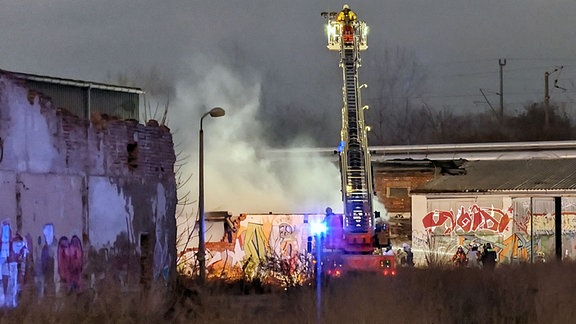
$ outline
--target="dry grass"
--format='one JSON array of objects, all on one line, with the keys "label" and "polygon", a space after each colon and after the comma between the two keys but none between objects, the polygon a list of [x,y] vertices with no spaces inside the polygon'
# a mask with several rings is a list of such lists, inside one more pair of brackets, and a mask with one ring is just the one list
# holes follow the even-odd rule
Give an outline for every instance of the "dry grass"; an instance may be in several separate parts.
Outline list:
[{"label": "dry grass", "polygon": [[201,287],[192,281],[184,279],[168,294],[164,288],[153,288],[147,293],[129,293],[110,288],[95,298],[90,292],[58,298],[45,298],[41,302],[24,291],[19,308],[12,310],[4,310],[0,322],[19,323],[302,323],[572,323],[576,317],[576,264],[551,264],[503,266],[492,272],[470,269],[455,270],[445,269],[403,269],[394,279],[367,275],[354,275],[324,284],[321,291],[320,314],[317,308],[317,290],[314,286],[298,287],[287,290],[243,283],[209,282]]}]

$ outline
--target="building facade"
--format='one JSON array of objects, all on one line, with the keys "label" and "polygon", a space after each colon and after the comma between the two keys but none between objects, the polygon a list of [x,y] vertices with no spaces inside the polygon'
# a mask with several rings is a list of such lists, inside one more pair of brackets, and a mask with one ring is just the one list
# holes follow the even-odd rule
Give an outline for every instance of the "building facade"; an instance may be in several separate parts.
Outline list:
[{"label": "building facade", "polygon": [[[90,121],[83,115],[77,115],[66,109],[58,109],[48,95],[27,87],[25,80],[14,74],[0,71],[0,192],[1,220],[0,265],[4,274],[8,272],[8,284],[0,292],[0,304],[13,307],[17,305],[15,297],[20,289],[35,288],[39,295],[53,295],[88,288],[97,290],[110,284],[128,288],[158,280],[167,282],[174,279],[176,274],[176,236],[175,209],[177,200],[174,169],[175,155],[170,130],[151,121],[147,127],[134,120],[95,118]],[[21,281],[24,273],[29,280]]]},{"label": "building facade", "polygon": [[452,255],[458,246],[462,246],[466,251],[475,245],[482,247],[489,243],[498,253],[498,262],[503,264],[545,262],[553,259],[562,260],[576,260],[576,158],[535,159],[467,161],[461,165],[463,172],[458,175],[445,175],[412,190],[412,215],[413,245],[418,254],[418,260],[421,265],[443,265],[450,264]]}]

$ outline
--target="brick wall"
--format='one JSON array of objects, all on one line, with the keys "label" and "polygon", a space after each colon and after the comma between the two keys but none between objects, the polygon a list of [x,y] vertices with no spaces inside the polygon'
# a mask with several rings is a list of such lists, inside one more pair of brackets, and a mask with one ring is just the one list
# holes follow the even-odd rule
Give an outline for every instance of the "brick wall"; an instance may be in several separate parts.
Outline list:
[{"label": "brick wall", "polygon": [[[44,230],[48,224],[57,243],[60,238],[81,237],[85,260],[107,255],[114,250],[123,269],[129,269],[125,279],[134,283],[141,276],[153,274],[154,278],[175,278],[176,264],[176,232],[175,209],[177,200],[174,164],[176,160],[172,136],[168,128],[152,121],[144,125],[135,120],[121,120],[95,112],[89,121],[62,109],[55,108],[48,96],[27,89],[16,79],[0,70],[0,137],[2,141],[0,165],[0,191],[7,194],[2,196],[3,216],[14,234],[18,232],[30,242],[46,241]],[[109,268],[86,268],[82,274],[101,278]],[[139,255],[144,259],[145,273],[139,270],[137,261],[130,259]]]},{"label": "brick wall", "polygon": [[[435,175],[431,172],[421,172],[409,172],[397,173],[393,172],[383,173],[376,173],[374,177],[374,182],[376,191],[379,201],[383,203],[389,213],[409,213],[411,209],[410,189],[433,179]],[[406,188],[408,196],[394,196],[394,192],[390,190],[392,188]]]},{"label": "brick wall", "polygon": [[174,177],[174,164],[176,160],[172,136],[169,129],[165,126],[160,126],[156,123],[140,124],[135,120],[107,120],[94,118],[89,122],[63,111],[59,111],[58,116],[61,130],[60,134],[56,134],[65,152],[66,167],[73,173],[78,172],[94,175],[111,176],[122,176],[152,178]]}]

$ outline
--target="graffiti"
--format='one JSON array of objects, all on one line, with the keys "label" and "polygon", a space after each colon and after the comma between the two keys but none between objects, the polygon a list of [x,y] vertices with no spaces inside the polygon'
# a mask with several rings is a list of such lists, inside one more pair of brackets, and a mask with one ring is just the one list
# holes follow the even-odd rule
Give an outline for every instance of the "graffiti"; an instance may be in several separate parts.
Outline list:
[{"label": "graffiti", "polygon": [[512,234],[502,242],[503,245],[499,252],[499,258],[509,260],[520,260],[524,261],[529,260],[530,252],[530,244],[529,239],[525,235],[519,234]]},{"label": "graffiti", "polygon": [[[241,214],[234,222],[234,230],[231,245],[225,232],[220,242],[206,242],[207,254],[206,266],[208,276],[225,276],[229,278],[235,278],[244,275],[250,278],[262,270],[263,265],[276,265],[287,272],[298,272],[302,267],[302,256],[306,254],[306,249],[309,233],[309,222],[319,222],[323,220],[325,214],[297,215],[279,215],[271,214],[249,215]],[[196,249],[190,249],[186,252],[196,252]],[[194,256],[189,260],[196,260]]]},{"label": "graffiti", "polygon": [[249,262],[255,265],[261,261],[265,259],[269,245],[265,243],[267,242],[263,224],[249,223],[247,227],[245,232],[245,236],[243,248],[245,252],[246,257],[250,260]]},{"label": "graffiti", "polygon": [[435,210],[426,214],[422,220],[425,229],[432,232],[438,229],[442,231],[445,236],[456,232],[468,232],[485,231],[497,233],[503,233],[511,222],[512,208],[510,207],[507,212],[497,209],[493,207],[489,208],[482,208],[475,204],[467,209],[462,205],[455,216],[452,210],[449,211]]},{"label": "graffiti", "polygon": [[9,221],[4,221],[1,226],[0,233],[0,272],[2,276],[0,287],[0,307],[14,308],[18,306],[18,297],[27,281],[26,279],[33,276],[37,295],[40,299],[45,296],[47,290],[51,292],[58,292],[60,283],[68,284],[68,292],[79,290],[83,266],[83,254],[81,240],[75,235],[69,240],[63,235],[56,245],[53,224],[49,223],[44,225],[42,229],[42,236],[37,237],[37,244],[33,244],[31,235],[27,234],[25,239],[18,233],[12,234],[12,229]]},{"label": "graffiti", "polygon": [[70,239],[70,242],[66,236],[61,237],[58,243],[58,272],[63,283],[67,284],[67,289],[68,293],[75,292],[80,288],[80,280],[83,267],[83,254],[82,245],[79,238],[75,235]]},{"label": "graffiti", "polygon": [[522,215],[518,216],[519,220],[514,219],[514,224],[516,228],[516,232],[517,231],[521,233],[528,234],[528,230],[530,225],[530,216],[531,215],[527,214],[526,215]]},{"label": "graffiti", "polygon": [[[517,216],[518,220],[514,220],[514,223],[516,231],[529,235],[531,229],[534,235],[554,235],[555,231],[555,215],[548,213],[536,213],[531,217],[530,212],[526,212],[526,214]],[[565,235],[576,235],[576,212],[562,212],[561,222],[562,234]]]},{"label": "graffiti", "polygon": [[26,263],[26,259],[28,252],[27,242],[23,239],[21,235],[17,233],[12,236],[12,231],[8,221],[4,221],[1,228],[0,255],[0,269],[2,277],[0,292],[0,306],[12,308],[17,307],[18,303],[17,298],[25,277]]},{"label": "graffiti", "polygon": [[292,220],[285,216],[272,220],[272,225],[269,242],[274,254],[287,258],[296,256],[300,249],[300,242],[297,236],[298,230]]},{"label": "graffiti", "polygon": [[284,239],[290,237],[294,232],[294,227],[290,224],[284,223],[282,223],[278,225],[278,229],[279,237]]},{"label": "graffiti", "polygon": [[[429,252],[443,251],[456,244],[466,247],[475,244],[491,243],[498,253],[498,261],[504,263],[528,262],[532,260],[536,260],[541,256],[554,253],[555,217],[553,212],[541,212],[532,214],[528,208],[521,208],[517,211],[511,206],[505,211],[493,207],[485,208],[473,205],[468,208],[461,206],[457,212],[442,210],[429,211],[422,219],[423,230],[433,236],[433,241],[421,242],[415,238],[415,244],[421,246],[427,259]],[[562,245],[564,249],[563,258],[572,258],[576,247],[576,211],[563,211],[561,218]]]},{"label": "graffiti", "polygon": [[56,249],[53,224],[49,223],[44,225],[42,232],[43,236],[38,236],[36,245],[33,251],[34,261],[34,273],[37,292],[39,297],[44,297],[47,286],[50,291],[55,289],[54,270],[56,266],[55,261]]},{"label": "graffiti", "polygon": [[[555,218],[554,214],[547,213],[545,214],[537,214],[536,212],[532,218],[533,224],[533,233],[536,235],[553,235],[555,232]],[[562,234],[568,235],[572,235],[576,234],[576,212],[562,212],[561,219]]]}]

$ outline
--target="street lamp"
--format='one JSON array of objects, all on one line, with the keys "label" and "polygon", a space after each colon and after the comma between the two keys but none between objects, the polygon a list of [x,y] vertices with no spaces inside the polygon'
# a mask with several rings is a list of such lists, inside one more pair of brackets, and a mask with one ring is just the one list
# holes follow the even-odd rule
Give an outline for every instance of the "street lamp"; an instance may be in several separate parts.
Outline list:
[{"label": "street lamp", "polygon": [[199,141],[199,205],[198,209],[199,215],[199,242],[197,258],[198,258],[200,269],[200,281],[203,282],[206,277],[206,259],[205,236],[205,226],[204,203],[204,174],[203,129],[203,119],[209,115],[212,117],[220,117],[225,115],[225,110],[219,107],[215,107],[203,115],[200,120]]}]

